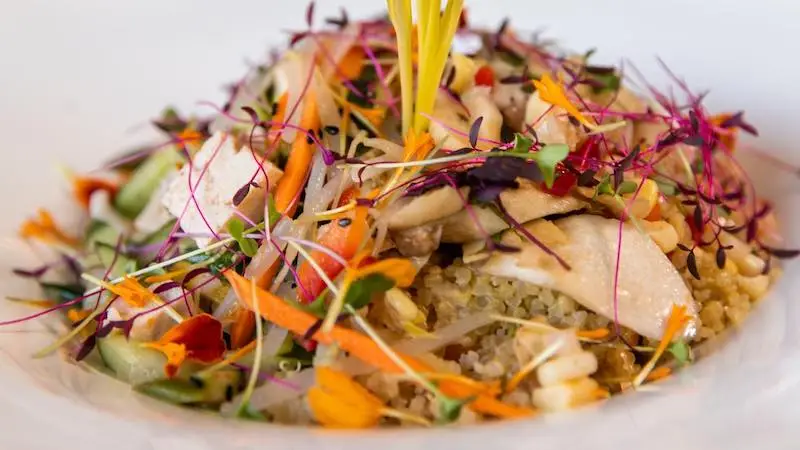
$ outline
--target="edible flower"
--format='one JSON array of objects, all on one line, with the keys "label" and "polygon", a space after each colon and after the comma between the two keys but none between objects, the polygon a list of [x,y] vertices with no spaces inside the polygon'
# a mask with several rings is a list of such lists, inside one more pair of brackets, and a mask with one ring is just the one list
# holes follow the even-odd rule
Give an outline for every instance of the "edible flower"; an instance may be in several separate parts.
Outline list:
[{"label": "edible flower", "polygon": [[112,199],[119,189],[119,185],[108,180],[100,178],[75,176],[74,174],[71,178],[73,189],[73,195],[80,205],[88,209],[89,207],[91,196],[94,192],[101,190],[108,192]]},{"label": "edible flower", "polygon": [[348,428],[353,429],[375,427],[383,416],[389,416],[424,425],[431,425],[428,421],[421,417],[402,412],[385,407],[382,401],[343,372],[324,366],[316,368],[317,385],[310,388],[307,395],[309,405],[315,419],[325,427],[334,428]]},{"label": "edible flower", "polygon": [[46,243],[62,244],[73,247],[77,246],[79,243],[77,239],[72,237],[61,231],[55,223],[51,214],[46,209],[38,209],[38,218],[29,219],[23,223],[19,231],[20,238],[34,238]]},{"label": "edible flower", "polygon": [[347,268],[340,288],[324,320],[321,328],[323,332],[330,332],[343,308],[349,290],[356,282],[372,275],[379,275],[391,282],[391,286],[404,287],[410,286],[416,274],[416,268],[410,260],[401,258],[391,258],[367,263],[371,259],[369,251],[362,251],[353,258]]},{"label": "edible flower", "polygon": [[671,343],[675,335],[679,333],[689,322],[691,318],[686,312],[686,306],[673,304],[670,315],[667,321],[661,341],[649,361],[636,377],[633,381],[633,386],[639,386],[645,381],[653,370],[657,362]]},{"label": "edible flower", "polygon": [[198,361],[204,363],[212,363],[221,359],[226,349],[222,334],[222,324],[215,318],[208,314],[200,314],[187,319],[176,325],[164,334],[158,341],[143,345],[161,352],[168,358],[165,367],[165,372],[170,379],[175,376],[182,363],[187,360]]},{"label": "edible flower", "polygon": [[204,138],[203,134],[192,126],[190,125],[185,128],[176,135],[176,138],[179,144],[185,145],[193,151],[197,151],[200,147]]},{"label": "edible flower", "polygon": [[151,301],[159,299],[154,293],[142,285],[134,278],[126,275],[121,282],[114,284],[103,282],[101,286],[118,296],[130,306],[136,308],[142,308]]},{"label": "edible flower", "polygon": [[734,117],[734,114],[726,113],[710,116],[708,120],[714,126],[720,143],[725,151],[730,153],[734,151],[737,140],[737,128],[724,126]]},{"label": "edible flower", "polygon": [[591,129],[595,130],[598,126],[585,117],[568,98],[561,84],[553,80],[548,74],[544,74],[540,80],[531,80],[537,91],[540,98],[543,101],[562,108],[581,123]]}]

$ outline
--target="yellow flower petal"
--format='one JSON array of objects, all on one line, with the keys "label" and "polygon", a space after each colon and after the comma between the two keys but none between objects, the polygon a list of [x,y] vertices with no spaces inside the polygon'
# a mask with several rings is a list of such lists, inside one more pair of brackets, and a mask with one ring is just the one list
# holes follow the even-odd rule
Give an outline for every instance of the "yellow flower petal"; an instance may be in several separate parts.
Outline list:
[{"label": "yellow flower petal", "polygon": [[388,258],[354,270],[354,279],[361,279],[373,274],[379,274],[394,281],[395,285],[399,287],[407,287],[413,282],[417,269],[410,260],[401,258]]},{"label": "yellow flower petal", "polygon": [[308,399],[309,405],[316,420],[324,426],[335,428],[365,428],[375,426],[380,419],[383,403],[366,389],[343,372],[325,366],[321,366],[316,369],[316,376],[317,386],[311,388],[308,393]]},{"label": "yellow flower petal", "polygon": [[167,362],[165,366],[165,372],[170,378],[175,376],[180,366],[186,360],[187,353],[185,345],[171,342],[162,343],[160,342],[142,344],[146,347],[154,349],[163,353],[167,358]]},{"label": "yellow flower petal", "polygon": [[553,80],[548,74],[544,74],[540,80],[532,80],[540,99],[543,101],[562,108],[580,122],[584,125],[591,129],[595,129],[597,125],[589,120],[571,103],[561,85]]}]

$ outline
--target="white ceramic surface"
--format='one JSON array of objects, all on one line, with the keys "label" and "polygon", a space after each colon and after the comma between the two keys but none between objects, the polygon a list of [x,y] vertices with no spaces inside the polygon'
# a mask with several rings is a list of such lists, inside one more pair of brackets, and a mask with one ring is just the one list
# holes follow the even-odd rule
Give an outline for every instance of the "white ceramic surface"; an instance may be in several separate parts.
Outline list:
[{"label": "white ceramic surface", "polygon": [[[705,449],[800,448],[800,266],[791,263],[778,287],[723,349],[650,392],[629,395],[575,413],[464,429],[337,433],[229,421],[165,405],[131,393],[122,383],[87,372],[56,357],[33,361],[29,355],[52,338],[38,322],[0,329],[0,449],[165,449],[346,448],[350,449],[439,448],[594,448]],[[70,210],[54,163],[62,162],[79,169],[89,169],[122,148],[146,139],[145,122],[168,103],[199,111],[196,100],[222,101],[221,85],[242,75],[248,58],[259,59],[269,44],[281,43],[281,30],[302,27],[305,2],[188,0],[111,2],[103,0],[4,2],[0,19],[0,168],[4,208],[0,226],[0,295],[36,295],[30,284],[10,276],[10,267],[36,265],[36,253],[12,237],[21,219],[41,204],[60,212]],[[597,2],[574,0],[544,1],[470,0],[471,21],[495,27],[504,15],[512,15],[518,28],[543,29],[573,49],[600,48],[599,58],[612,61],[628,55],[657,86],[666,82],[652,56],[659,55],[698,90],[713,88],[707,103],[713,108],[729,110],[744,108],[764,136],[754,144],[787,162],[800,163],[795,147],[800,98],[796,85],[797,63],[796,19],[800,18],[800,3],[774,1],[747,2],[727,0],[641,2],[616,0]],[[763,158],[744,157],[763,193],[776,201],[790,243],[800,244],[800,184]],[[345,4],[353,16],[378,11],[383,1],[323,1],[317,5],[318,18]],[[31,312],[2,303],[0,321]]]}]

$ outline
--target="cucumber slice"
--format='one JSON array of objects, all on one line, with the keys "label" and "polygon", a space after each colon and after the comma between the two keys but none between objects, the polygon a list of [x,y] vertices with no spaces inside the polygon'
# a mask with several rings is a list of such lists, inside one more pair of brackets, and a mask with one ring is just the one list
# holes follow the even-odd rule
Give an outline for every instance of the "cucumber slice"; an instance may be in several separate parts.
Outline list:
[{"label": "cucumber slice", "polygon": [[136,260],[116,251],[117,244],[120,237],[120,232],[109,224],[98,220],[93,220],[88,226],[85,239],[87,248],[94,251],[100,262],[104,268],[110,267],[113,261],[114,265],[111,275],[118,277],[136,270],[137,264]]},{"label": "cucumber slice", "polygon": [[115,197],[114,206],[122,215],[130,219],[135,219],[144,208],[158,188],[160,183],[171,171],[175,170],[176,165],[182,161],[182,156],[174,147],[170,146],[155,153],[149,157],[136,169],[130,179],[120,190]]},{"label": "cucumber slice", "polygon": [[145,347],[140,342],[126,339],[122,334],[112,334],[97,341],[97,348],[104,362],[116,375],[119,379],[133,385],[137,385],[165,378],[164,367],[167,361],[165,356],[159,351]]},{"label": "cucumber slice", "polygon": [[239,371],[223,369],[204,376],[200,378],[192,378],[191,380],[179,379],[159,380],[146,383],[136,386],[136,390],[152,397],[172,403],[179,404],[206,405],[219,405],[225,401],[229,401],[238,390],[241,379]]}]

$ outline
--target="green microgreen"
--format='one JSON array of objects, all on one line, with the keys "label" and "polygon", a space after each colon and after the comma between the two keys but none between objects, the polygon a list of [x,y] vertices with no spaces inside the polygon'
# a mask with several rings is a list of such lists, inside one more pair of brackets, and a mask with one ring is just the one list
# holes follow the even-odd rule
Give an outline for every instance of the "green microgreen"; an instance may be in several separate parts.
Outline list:
[{"label": "green microgreen", "polygon": [[253,239],[244,237],[245,227],[243,222],[236,218],[232,218],[228,224],[228,230],[231,236],[237,243],[240,249],[246,256],[251,257],[255,255],[258,248],[257,243]]}]

